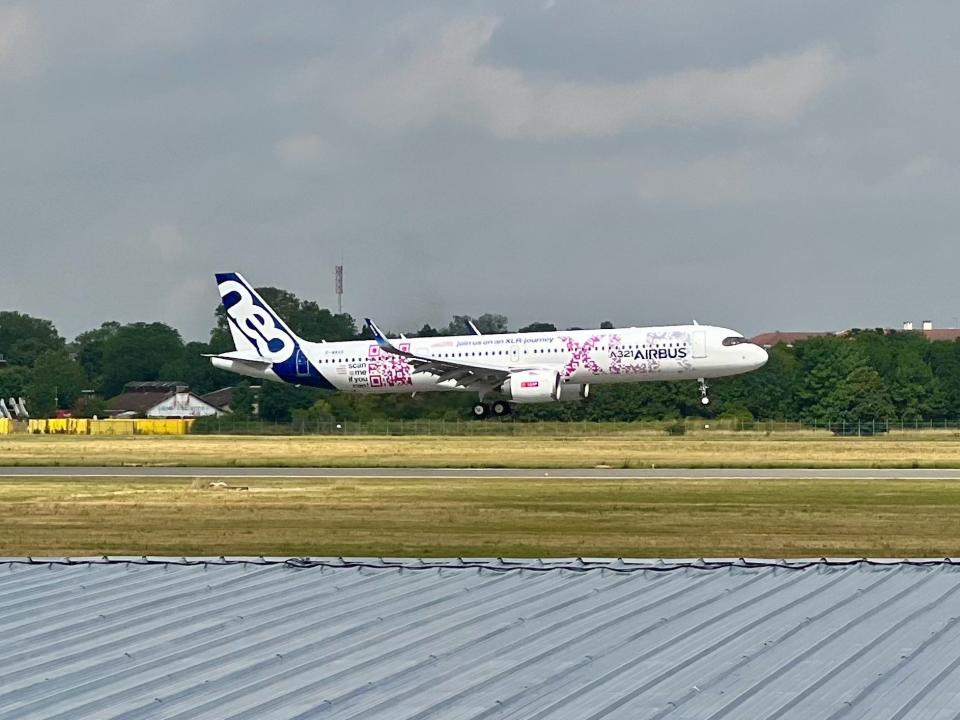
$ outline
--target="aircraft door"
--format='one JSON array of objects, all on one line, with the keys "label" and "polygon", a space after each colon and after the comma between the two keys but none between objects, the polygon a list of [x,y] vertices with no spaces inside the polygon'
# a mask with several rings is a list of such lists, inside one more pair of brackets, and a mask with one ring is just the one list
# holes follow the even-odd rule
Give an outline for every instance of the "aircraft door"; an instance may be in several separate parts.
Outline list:
[{"label": "aircraft door", "polygon": [[699,330],[701,331],[694,331],[693,336],[693,358],[704,358],[707,356],[706,335],[705,331]]},{"label": "aircraft door", "polygon": [[298,346],[296,353],[296,376],[303,377],[309,376],[309,363],[302,350]]},{"label": "aircraft door", "polygon": [[520,350],[519,345],[515,344],[511,346],[510,355],[510,361],[513,365],[520,362]]}]

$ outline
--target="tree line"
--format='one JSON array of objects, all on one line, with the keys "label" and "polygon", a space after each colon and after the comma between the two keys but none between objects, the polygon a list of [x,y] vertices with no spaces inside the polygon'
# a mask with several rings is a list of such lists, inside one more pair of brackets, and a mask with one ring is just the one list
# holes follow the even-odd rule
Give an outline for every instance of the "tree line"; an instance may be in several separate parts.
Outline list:
[{"label": "tree line", "polygon": [[[711,382],[711,406],[701,406],[695,382],[635,383],[593,386],[589,400],[517,407],[517,417],[525,419],[621,421],[701,416],[750,419],[799,420],[821,423],[877,419],[899,421],[960,418],[960,342],[928,341],[921,333],[865,329],[772,347],[767,365],[755,372]],[[51,416],[58,408],[80,416],[103,415],[103,400],[121,392],[128,381],[180,380],[200,394],[228,386],[241,386],[236,411],[241,417],[252,413],[253,397],[246,379],[214,368],[203,355],[231,351],[233,344],[222,306],[217,306],[208,342],[185,341],[176,329],[160,322],[105,323],[67,342],[52,322],[14,311],[0,311],[0,397],[25,397],[33,417]],[[420,393],[416,395],[347,395],[265,381],[259,397],[259,416],[270,421],[329,419],[355,420],[464,417],[476,397],[471,393]],[[266,287],[257,290],[297,334],[307,339],[337,341],[371,339],[349,314],[337,314],[282,289]],[[468,319],[483,333],[510,332],[506,316],[488,313],[474,317],[456,314],[445,328],[425,325],[407,337],[428,337],[465,334]],[[553,331],[558,327],[546,321],[518,328],[519,333]],[[606,320],[600,328],[615,327]]]}]

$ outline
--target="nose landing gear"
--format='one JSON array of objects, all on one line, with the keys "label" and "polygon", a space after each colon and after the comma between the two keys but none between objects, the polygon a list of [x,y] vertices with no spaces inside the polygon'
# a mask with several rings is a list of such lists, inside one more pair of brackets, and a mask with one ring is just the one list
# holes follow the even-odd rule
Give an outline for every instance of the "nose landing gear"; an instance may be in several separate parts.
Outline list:
[{"label": "nose landing gear", "polygon": [[698,381],[700,390],[701,398],[700,402],[705,406],[709,404],[710,400],[708,396],[708,386],[704,378],[698,378]]}]

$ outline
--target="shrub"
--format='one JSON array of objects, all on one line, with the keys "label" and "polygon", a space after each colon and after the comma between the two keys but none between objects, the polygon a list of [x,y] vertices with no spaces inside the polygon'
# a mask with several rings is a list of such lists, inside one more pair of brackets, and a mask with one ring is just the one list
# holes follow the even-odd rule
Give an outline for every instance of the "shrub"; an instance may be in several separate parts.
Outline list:
[{"label": "shrub", "polygon": [[666,433],[671,436],[681,436],[686,434],[686,424],[684,420],[677,420],[665,426]]}]

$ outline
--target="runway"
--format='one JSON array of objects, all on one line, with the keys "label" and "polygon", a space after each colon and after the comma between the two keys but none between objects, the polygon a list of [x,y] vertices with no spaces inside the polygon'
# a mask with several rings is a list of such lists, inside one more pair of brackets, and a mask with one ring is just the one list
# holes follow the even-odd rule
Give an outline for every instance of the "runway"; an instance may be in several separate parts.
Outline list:
[{"label": "runway", "polygon": [[286,468],[264,467],[245,468],[177,467],[58,467],[0,467],[0,478],[62,477],[117,478],[143,479],[148,478],[219,478],[325,479],[336,478],[386,479],[425,478],[448,479],[531,479],[547,477],[572,480],[731,479],[757,480],[800,479],[848,480],[896,479],[915,480],[960,480],[960,469],[870,469],[856,468],[820,469],[656,469],[627,469],[605,468],[577,469],[433,468]]}]

